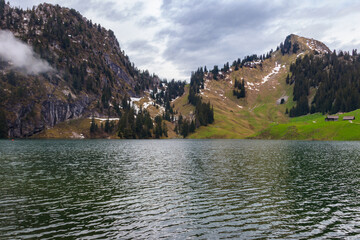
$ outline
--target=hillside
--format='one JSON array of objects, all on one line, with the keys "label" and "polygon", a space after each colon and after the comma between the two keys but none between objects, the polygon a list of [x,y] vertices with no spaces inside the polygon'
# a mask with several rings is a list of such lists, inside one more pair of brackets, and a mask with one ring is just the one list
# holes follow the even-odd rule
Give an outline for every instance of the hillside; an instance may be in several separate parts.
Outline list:
[{"label": "hillside", "polygon": [[[286,79],[290,71],[290,66],[298,60],[309,54],[315,54],[322,55],[331,51],[322,43],[315,40],[297,36],[292,34],[287,37],[284,42],[280,44],[276,51],[271,51],[266,55],[259,57],[250,56],[241,61],[234,61],[234,64],[225,72],[219,71],[217,79],[214,79],[214,70],[205,73],[204,82],[204,86],[199,89],[198,95],[201,96],[204,102],[209,102],[214,106],[215,120],[214,124],[198,128],[189,138],[246,138],[251,136],[262,130],[273,123],[286,123],[290,120],[286,113],[286,109],[290,109],[297,103],[293,101],[293,85],[286,84]],[[175,102],[175,109],[188,115],[193,109],[187,101],[187,94]],[[246,98],[238,98],[233,94],[234,88],[235,80],[240,81],[244,80],[246,92]],[[284,103],[280,104],[282,98]],[[226,64],[222,70],[226,69]]]},{"label": "hillside", "polygon": [[[2,47],[0,51],[0,112],[5,119],[3,122],[9,137],[28,137],[53,127],[59,123],[75,119],[86,119],[93,115],[97,117],[119,117],[119,107],[126,98],[148,96],[154,90],[162,92],[167,90],[160,86],[160,79],[155,75],[150,75],[148,71],[139,71],[121,49],[114,33],[83,17],[75,10],[44,3],[30,10],[24,10],[17,8],[13,8],[1,0],[0,5],[0,35],[2,42]],[[153,115],[162,114],[156,106],[157,111],[153,110]],[[162,100],[157,101],[160,105],[165,103],[163,93]],[[178,97],[172,93],[171,98]]]},{"label": "hillside", "polygon": [[[338,114],[340,120],[333,122],[325,121],[326,116],[319,113],[293,118],[288,122],[283,124],[272,124],[267,128],[252,136],[250,138],[259,139],[272,139],[295,140],[356,140],[360,140],[360,110],[356,110],[351,112],[340,114]],[[344,116],[354,116],[356,120],[343,120]]]}]

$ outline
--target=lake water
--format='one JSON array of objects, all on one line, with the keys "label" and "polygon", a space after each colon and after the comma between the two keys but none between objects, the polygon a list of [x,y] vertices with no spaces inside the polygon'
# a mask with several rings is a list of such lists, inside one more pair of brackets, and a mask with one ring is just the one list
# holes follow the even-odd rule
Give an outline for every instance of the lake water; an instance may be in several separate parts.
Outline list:
[{"label": "lake water", "polygon": [[360,238],[360,142],[312,142],[290,141],[224,140],[26,140],[1,140],[0,145],[0,239],[53,238],[159,239],[210,239],[233,238],[239,239],[278,238],[292,239],[307,238]]}]

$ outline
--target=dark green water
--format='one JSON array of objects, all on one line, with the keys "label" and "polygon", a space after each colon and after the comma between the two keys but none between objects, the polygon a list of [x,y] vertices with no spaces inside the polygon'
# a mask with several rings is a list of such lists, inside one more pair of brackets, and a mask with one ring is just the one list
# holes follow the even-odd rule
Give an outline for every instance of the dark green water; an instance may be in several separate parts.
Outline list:
[{"label": "dark green water", "polygon": [[360,142],[314,142],[280,141],[218,140],[180,140],[148,141],[77,140],[46,141],[41,140],[13,141],[0,141],[0,239],[52,238],[171,239],[199,238],[204,239],[234,238],[239,239],[274,238],[294,239],[309,238],[360,238]]}]

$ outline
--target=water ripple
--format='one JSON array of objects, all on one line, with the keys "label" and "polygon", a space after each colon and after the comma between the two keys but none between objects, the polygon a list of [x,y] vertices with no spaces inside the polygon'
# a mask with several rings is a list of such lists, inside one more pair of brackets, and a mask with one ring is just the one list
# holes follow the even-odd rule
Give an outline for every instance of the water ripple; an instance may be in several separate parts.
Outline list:
[{"label": "water ripple", "polygon": [[116,141],[105,140],[81,141],[0,141],[0,239],[52,239],[56,238],[105,239],[243,239],[271,238],[276,239],[329,238],[360,238],[360,205],[358,196],[360,192],[360,142],[315,142],[224,140]]}]

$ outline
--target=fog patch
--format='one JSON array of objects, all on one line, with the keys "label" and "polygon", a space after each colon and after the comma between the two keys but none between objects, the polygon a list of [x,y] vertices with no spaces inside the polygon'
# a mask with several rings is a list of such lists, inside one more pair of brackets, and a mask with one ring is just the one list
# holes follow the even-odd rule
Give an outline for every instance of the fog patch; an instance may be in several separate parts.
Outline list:
[{"label": "fog patch", "polygon": [[41,59],[33,50],[29,45],[21,41],[14,36],[12,32],[8,31],[0,30],[0,58],[5,61],[10,62],[13,68],[16,68],[22,70],[28,74],[38,74],[48,72],[53,70],[51,66],[46,61]]}]

